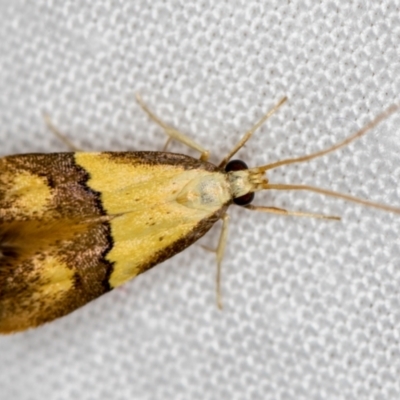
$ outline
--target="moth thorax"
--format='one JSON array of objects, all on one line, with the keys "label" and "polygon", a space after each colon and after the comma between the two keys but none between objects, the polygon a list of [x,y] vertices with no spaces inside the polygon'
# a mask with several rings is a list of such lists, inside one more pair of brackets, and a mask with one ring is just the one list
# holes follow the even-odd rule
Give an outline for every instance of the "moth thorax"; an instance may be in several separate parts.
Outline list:
[{"label": "moth thorax", "polygon": [[235,198],[245,195],[248,193],[257,191],[262,190],[262,185],[267,183],[268,181],[265,177],[263,172],[258,172],[257,169],[245,169],[247,170],[232,171],[227,174],[230,183],[232,196]]},{"label": "moth thorax", "polygon": [[176,199],[178,203],[190,208],[212,211],[218,209],[223,205],[227,203],[231,200],[231,194],[229,182],[227,180],[225,174],[217,173],[207,173],[207,174],[191,179],[185,186],[178,195]]}]

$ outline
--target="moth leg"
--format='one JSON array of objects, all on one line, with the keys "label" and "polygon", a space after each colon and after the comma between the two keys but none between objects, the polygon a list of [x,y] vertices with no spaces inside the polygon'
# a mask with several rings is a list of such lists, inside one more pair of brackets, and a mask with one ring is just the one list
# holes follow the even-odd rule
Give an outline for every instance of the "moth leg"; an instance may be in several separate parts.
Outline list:
[{"label": "moth leg", "polygon": [[285,209],[275,207],[261,206],[256,206],[249,204],[251,205],[243,206],[246,208],[250,210],[270,213],[288,216],[309,217],[314,218],[332,220],[338,220],[342,219],[338,216],[335,216],[319,214],[305,212],[289,211]]},{"label": "moth leg", "polygon": [[165,151],[170,142],[174,139],[182,143],[191,148],[200,152],[200,160],[207,161],[209,157],[209,151],[204,148],[189,137],[183,133],[173,128],[165,123],[161,120],[146,106],[141,97],[137,93],[136,97],[137,101],[143,110],[149,117],[152,120],[157,124],[163,128],[165,132],[168,137],[167,141],[163,149]]},{"label": "moth leg", "polygon": [[224,214],[221,218],[223,224],[221,230],[217,248],[213,249],[207,246],[200,246],[204,249],[211,252],[216,253],[217,262],[216,281],[216,293],[217,305],[219,309],[223,309],[222,308],[221,279],[221,272],[222,262],[226,246],[228,234],[229,218],[229,214]]},{"label": "moth leg", "polygon": [[228,236],[229,218],[229,214],[224,214],[221,219],[223,223],[219,240],[218,245],[216,251],[217,261],[216,284],[216,294],[218,309],[222,309],[223,305],[222,304],[221,281],[221,274],[222,262],[225,251]]},{"label": "moth leg", "polygon": [[72,151],[77,152],[83,151],[80,149],[71,142],[67,137],[67,136],[59,131],[52,122],[48,114],[44,113],[43,116],[45,122],[49,130],[61,141]]}]

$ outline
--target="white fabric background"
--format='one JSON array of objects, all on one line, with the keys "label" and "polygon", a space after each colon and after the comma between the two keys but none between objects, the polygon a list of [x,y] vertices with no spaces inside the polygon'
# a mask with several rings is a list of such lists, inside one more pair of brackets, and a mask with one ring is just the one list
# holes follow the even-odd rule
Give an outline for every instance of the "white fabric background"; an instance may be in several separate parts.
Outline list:
[{"label": "white fabric background", "polygon": [[[38,329],[0,338],[0,399],[383,399],[400,399],[400,217],[309,193],[260,193],[254,203],[342,215],[342,222],[282,217],[253,213],[232,207],[230,235],[223,270],[224,312],[218,311],[215,304],[215,259],[197,244],[124,286],[66,317]],[[137,91],[158,115],[213,151],[212,160],[216,163],[254,122],[285,93],[290,100],[254,137],[238,155],[252,166],[321,149],[349,135],[388,106],[399,101],[400,79],[400,2],[396,0],[376,1],[212,1],[106,1],[0,0],[0,154],[67,150],[45,127],[40,113],[47,111],[55,123],[76,145],[89,150],[161,150],[165,139],[161,130],[148,119],[133,100]],[[283,168],[271,174],[272,180],[313,184],[400,206],[400,115],[392,116],[366,137],[343,150],[310,163]],[[218,225],[201,242],[213,246],[218,237]],[[170,150],[196,155],[177,143]]]}]

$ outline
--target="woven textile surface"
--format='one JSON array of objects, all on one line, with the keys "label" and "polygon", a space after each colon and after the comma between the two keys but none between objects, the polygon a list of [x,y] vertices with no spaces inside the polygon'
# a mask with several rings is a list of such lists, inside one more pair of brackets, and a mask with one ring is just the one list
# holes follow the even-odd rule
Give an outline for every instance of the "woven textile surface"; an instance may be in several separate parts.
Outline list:
[{"label": "woven textile surface", "polygon": [[[0,400],[85,399],[400,399],[400,216],[309,193],[272,191],[257,194],[254,204],[342,216],[341,222],[263,214],[232,206],[229,238],[223,265],[223,311],[217,310],[215,298],[215,257],[199,245],[215,247],[220,229],[219,222],[201,241],[180,254],[68,316],[34,330],[0,338]],[[347,137],[389,106],[400,101],[400,0],[365,1],[257,0],[241,1],[187,0],[142,1],[102,0],[90,1],[0,0],[0,154],[67,151],[66,146],[47,130],[42,115],[45,111],[76,146],[86,150],[162,150],[165,140],[162,130],[147,118],[134,99],[137,92],[160,118],[182,131],[211,151],[211,161],[217,163],[255,122],[285,94],[290,99],[254,136],[237,155],[251,166],[321,150]],[[308,163],[283,167],[268,174],[271,181],[314,185],[400,207],[400,114],[394,114],[358,141],[344,149]],[[195,152],[176,142],[168,149],[196,156]]]}]

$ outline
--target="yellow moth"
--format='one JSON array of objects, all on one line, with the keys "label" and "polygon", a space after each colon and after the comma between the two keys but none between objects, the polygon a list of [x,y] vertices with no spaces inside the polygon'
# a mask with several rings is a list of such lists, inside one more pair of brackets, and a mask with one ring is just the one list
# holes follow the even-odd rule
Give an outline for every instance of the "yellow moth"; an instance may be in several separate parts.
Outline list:
[{"label": "yellow moth", "polygon": [[[339,217],[312,214],[249,204],[257,190],[306,190],[332,196],[400,214],[400,209],[306,185],[269,183],[265,171],[284,165],[311,160],[340,148],[366,133],[399,108],[394,105],[346,140],[328,149],[302,157],[288,159],[249,169],[243,162],[231,159],[253,134],[287,99],[282,100],[246,133],[226,157],[217,166],[208,162],[208,152],[186,136],[162,122],[137,98],[139,102],[150,118],[160,125],[171,139],[177,139],[202,153],[200,159],[167,152],[108,152],[92,153],[76,151],[66,153],[13,155],[0,158],[0,333],[10,333],[37,326],[67,314],[181,251],[199,239],[221,218],[223,225],[217,249],[217,295],[220,304],[220,271],[227,235],[228,221],[227,208],[234,203],[253,210],[278,214],[334,219]],[[48,121],[49,127],[59,136],[59,132]]]}]

